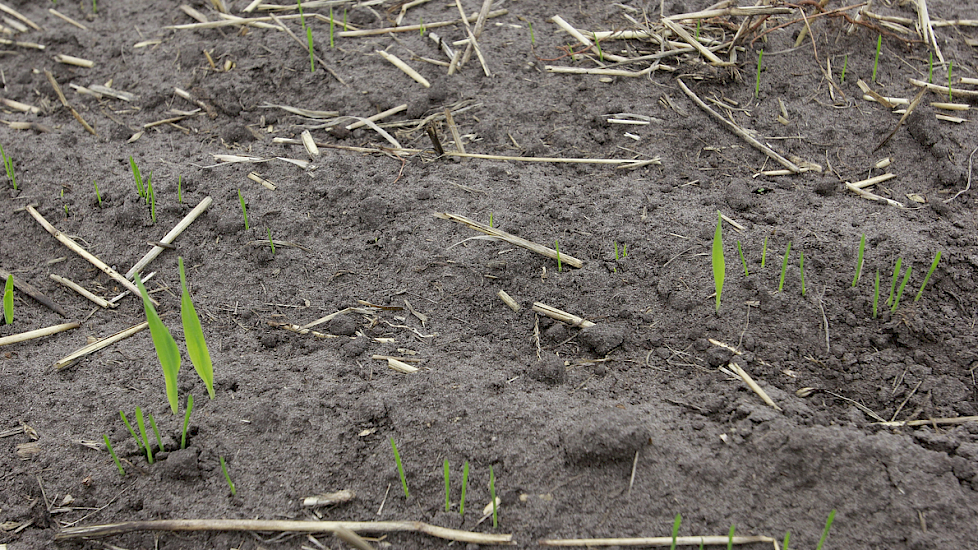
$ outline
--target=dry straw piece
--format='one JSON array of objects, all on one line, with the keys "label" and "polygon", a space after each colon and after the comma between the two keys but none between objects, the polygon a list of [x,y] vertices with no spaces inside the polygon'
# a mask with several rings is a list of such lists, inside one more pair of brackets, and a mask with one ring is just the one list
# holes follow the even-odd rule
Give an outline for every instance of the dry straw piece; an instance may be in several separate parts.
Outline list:
[{"label": "dry straw piece", "polygon": [[675,538],[669,537],[582,539],[548,539],[540,540],[539,544],[543,546],[582,546],[586,547],[609,546],[645,546],[660,547],[685,546],[698,547],[702,545],[713,546],[718,546],[730,544],[735,545],[740,545],[758,543],[772,543],[777,544],[776,540],[770,537],[762,536],[684,536]]},{"label": "dry straw piece", "polygon": [[401,70],[414,80],[426,88],[430,88],[430,83],[419,73],[396,56],[382,50],[375,50],[375,52]]},{"label": "dry straw piece", "polygon": [[52,367],[56,370],[61,370],[71,366],[84,357],[102,349],[116,342],[120,341],[141,331],[148,328],[148,321],[143,322],[127,329],[118,332],[108,337],[98,340],[80,348],[67,356],[56,362]]},{"label": "dry straw piece", "polygon": [[70,322],[40,329],[29,331],[0,338],[0,346],[2,346],[25,341],[50,335],[80,327],[80,323],[76,322]]},{"label": "dry straw piece", "polygon": [[62,54],[58,54],[54,56],[54,60],[59,63],[82,67],[85,68],[90,68],[94,67],[94,62],[83,58]]},{"label": "dry straw piece", "polygon": [[[213,203],[211,196],[207,196],[170,231],[159,242],[163,244],[170,244],[194,221]],[[133,277],[135,273],[139,272],[167,248],[160,246],[155,246],[126,273],[126,279]],[[140,295],[137,288],[134,295]]]},{"label": "dry straw piece", "polygon": [[583,261],[573,257],[556,251],[533,242],[459,215],[441,212],[437,212],[433,215],[438,218],[452,221],[466,225],[473,229],[531,251],[544,256],[555,260],[559,259],[562,263],[577,268],[583,267]]},{"label": "dry straw piece", "polygon": [[559,309],[536,301],[532,306],[533,311],[570,325],[583,328],[595,326],[595,323],[582,318]]},{"label": "dry straw piece", "polygon": [[51,279],[76,292],[82,296],[103,308],[109,309],[118,307],[117,305],[97,296],[81,286],[66,278],[53,274],[48,274]]}]

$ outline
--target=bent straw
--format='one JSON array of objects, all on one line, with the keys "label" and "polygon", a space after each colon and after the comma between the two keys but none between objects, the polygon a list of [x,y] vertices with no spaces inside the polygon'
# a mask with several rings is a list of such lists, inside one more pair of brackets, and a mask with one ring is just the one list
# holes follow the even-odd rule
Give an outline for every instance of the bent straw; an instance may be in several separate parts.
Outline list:
[{"label": "bent straw", "polygon": [[107,309],[116,308],[117,304],[109,302],[101,297],[97,296],[74,282],[64,277],[62,277],[52,273],[53,274],[49,274],[49,278],[59,283],[72,290],[101,307]]},{"label": "bent straw", "polygon": [[584,328],[588,327],[595,326],[595,323],[540,302],[535,302],[532,306],[533,311],[562,322],[575,326]]},{"label": "bent straw", "polygon": [[137,333],[148,327],[148,322],[146,321],[126,329],[82,347],[53,364],[54,370],[61,370],[74,364],[83,357],[109,346],[110,345]]},{"label": "bent straw", "polygon": [[[76,243],[70,238],[63,234],[52,225],[41,215],[37,211],[31,204],[25,207],[28,213],[47,231],[64,245],[88,261],[104,273],[124,286],[136,295],[140,295],[137,287],[130,281]],[[152,302],[158,306],[158,302],[150,298]]]},{"label": "bent straw", "polygon": [[498,238],[516,246],[522,247],[536,253],[555,260],[559,258],[561,262],[580,269],[583,265],[583,261],[565,254],[559,254],[554,250],[481,223],[459,215],[441,212],[437,212],[433,215],[438,218],[452,221],[466,225],[473,229]]},{"label": "bent straw", "polygon": [[476,544],[511,544],[512,534],[485,534],[440,527],[417,521],[346,522],[338,521],[292,521],[213,519],[200,519],[198,520],[162,520],[140,521],[66,528],[55,535],[55,540],[71,540],[86,537],[98,537],[146,530],[165,531],[264,531],[305,533],[332,532],[344,528],[354,532],[390,533],[395,532],[416,532],[443,539]]},{"label": "bent straw", "polygon": [[80,323],[76,322],[71,322],[34,330],[12,335],[6,337],[0,338],[0,346],[21,342],[62,332],[80,327]]},{"label": "bent straw", "polygon": [[582,539],[548,539],[540,540],[539,544],[543,546],[584,546],[588,547],[601,546],[656,546],[671,547],[675,542],[675,546],[728,545],[726,544],[741,545],[761,542],[774,543],[775,539],[765,536],[725,536],[698,536],[670,537]]},{"label": "bent straw", "polygon": [[[194,221],[211,205],[212,201],[211,197],[207,196],[170,231],[159,241],[163,244],[170,244]],[[155,246],[124,275],[128,280],[136,273],[140,271],[167,248],[159,246]],[[135,293],[138,294],[138,289],[135,289]]]}]

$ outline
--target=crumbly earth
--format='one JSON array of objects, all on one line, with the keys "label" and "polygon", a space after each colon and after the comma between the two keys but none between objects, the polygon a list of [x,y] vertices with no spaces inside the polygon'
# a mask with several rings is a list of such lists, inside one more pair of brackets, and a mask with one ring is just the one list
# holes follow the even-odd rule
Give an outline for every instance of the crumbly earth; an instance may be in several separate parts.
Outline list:
[{"label": "crumbly earth", "polygon": [[[4,107],[2,120],[37,123],[30,131],[0,125],[0,142],[13,164],[19,190],[6,183],[0,203],[0,265],[65,307],[65,319],[18,290],[13,325],[0,327],[0,337],[78,319],[78,330],[0,348],[0,429],[31,428],[0,439],[0,543],[8,549],[103,548],[103,541],[52,541],[61,528],[135,520],[210,518],[408,520],[489,533],[510,533],[520,548],[551,538],[668,536],[679,512],[681,536],[741,534],[791,538],[791,548],[815,548],[831,509],[837,511],[825,548],[895,549],[970,548],[978,538],[978,423],[883,427],[875,421],[939,419],[978,415],[975,195],[969,190],[976,124],[937,121],[931,93],[886,144],[876,149],[901,118],[862,98],[860,78],[885,97],[914,98],[909,78],[928,79],[928,48],[916,36],[885,30],[873,84],[878,29],[805,8],[814,37],[795,49],[799,12],[779,16],[749,35],[735,67],[713,68],[698,57],[663,58],[663,69],[641,78],[553,74],[545,66],[596,67],[598,52],[567,56],[574,40],[548,20],[558,14],[581,30],[616,30],[660,19],[659,2],[504,1],[508,14],[488,21],[479,40],[490,78],[474,57],[455,75],[418,58],[445,59],[438,47],[418,32],[329,40],[328,8],[305,9],[317,53],[342,84],[283,31],[263,28],[164,29],[194,21],[173,2],[103,0],[99,3],[6,1],[43,29],[3,37],[46,45],[44,51],[6,44],[1,58],[3,97],[38,107],[36,115]],[[150,333],[145,331],[59,372],[51,364],[79,347],[145,320],[142,302],[130,296],[104,311],[48,278],[60,274],[109,299],[123,288],[62,245],[22,210],[28,204],[102,260],[124,272],[208,195],[214,204],[147,268],[163,319],[183,349],[177,257],[181,255],[214,363],[216,397],[211,400],[185,354],[179,379],[180,415],[171,415]],[[419,120],[462,102],[454,117],[468,152],[511,156],[662,159],[642,168],[437,157]],[[304,535],[140,532],[104,539],[120,548],[319,548]],[[374,129],[336,130],[274,105],[366,117],[402,104],[408,107],[382,122],[416,121],[387,129],[402,146],[427,151],[403,157],[333,147],[389,147]],[[781,167],[719,124],[685,95],[676,79],[779,151],[823,167],[800,175],[758,175]],[[436,211],[464,215],[583,260],[579,270],[432,216]],[[956,77],[977,77],[973,27],[936,27],[938,45]],[[118,416],[139,407],[154,414],[166,449],[149,465]],[[719,211],[740,225],[722,225],[727,277],[717,312],[710,253]],[[359,29],[389,26],[398,5],[334,7]],[[872,189],[906,209],[862,199],[842,185],[884,173],[873,165],[888,157],[894,178]],[[393,533],[374,543],[379,548],[447,548],[450,542],[420,534]],[[457,19],[453,3],[433,2],[409,9],[404,24]],[[978,20],[975,2],[928,1],[932,18]],[[596,323],[584,331],[533,313],[538,301]],[[601,54],[640,56],[660,51],[647,41],[606,41]],[[129,157],[154,184],[156,220],[135,190]],[[348,504],[303,509],[304,497],[345,489],[357,494]],[[314,328],[335,338],[290,332],[273,324],[302,325],[348,307],[360,308]],[[897,259],[912,270],[896,310],[886,304]],[[703,35],[729,40],[743,17],[725,17],[702,26]],[[425,89],[376,53],[384,49],[413,65],[432,85]],[[72,86],[106,85],[134,95],[132,102],[81,94]],[[97,136],[87,133],[58,98],[43,71],[49,71]],[[745,369],[779,407],[776,411],[731,373],[731,362]],[[497,528],[479,519],[489,497],[490,466],[499,500]],[[397,373],[373,354],[415,359],[418,373]],[[186,397],[196,396],[186,450],[178,450]],[[666,15],[705,9],[708,1],[666,1]],[[874,12],[916,20],[912,7],[878,2]],[[306,128],[322,146],[316,158],[292,142]],[[403,497],[390,441],[400,452],[411,497]],[[650,117],[648,126],[608,123],[619,112]],[[121,478],[100,440],[109,436],[127,471]],[[451,512],[444,512],[443,461],[451,466]],[[56,53],[91,59],[91,69],[56,63]],[[446,151],[455,146],[442,116],[433,123]],[[459,513],[463,462],[470,465],[464,518]],[[465,38],[463,26],[430,28],[450,41]],[[221,163],[217,154],[262,157],[263,163]],[[862,277],[852,286],[861,235],[866,236]],[[245,0],[226,1],[231,14],[254,18]],[[914,300],[937,250],[943,254],[919,300]],[[879,316],[872,317],[875,274],[880,273]],[[218,458],[224,457],[237,494],[229,492]],[[948,70],[935,60],[932,80],[946,83]],[[49,13],[51,7],[84,24],[84,31]],[[496,294],[505,290],[522,308],[514,313]],[[247,177],[253,171],[278,187],[272,191]],[[209,1],[189,4],[218,21]],[[318,542],[334,549],[345,544],[319,533]],[[146,125],[199,109],[172,124]],[[786,274],[779,290],[783,255],[790,242]],[[763,47],[762,68],[755,97],[757,57]],[[188,91],[198,105],[175,95],[174,87]],[[282,22],[303,39],[298,20]],[[829,60],[835,91],[822,72]]]}]

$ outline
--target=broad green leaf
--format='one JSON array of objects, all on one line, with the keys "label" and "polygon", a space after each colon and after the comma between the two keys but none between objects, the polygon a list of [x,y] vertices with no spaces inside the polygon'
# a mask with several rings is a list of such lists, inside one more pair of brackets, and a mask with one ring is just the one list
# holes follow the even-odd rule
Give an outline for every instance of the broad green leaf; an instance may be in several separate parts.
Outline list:
[{"label": "broad green leaf", "polygon": [[199,318],[192,301],[187,285],[182,257],[178,258],[180,277],[182,289],[181,308],[181,315],[188,354],[195,369],[207,388],[210,398],[214,399],[215,393],[213,387],[213,370],[212,363],[206,343]]},{"label": "broad green leaf", "polygon": [[178,398],[177,377],[181,361],[180,353],[176,343],[170,332],[160,319],[138,274],[135,274],[135,281],[143,300],[144,307],[152,338],[164,375],[167,397],[173,413],[178,414]]},{"label": "broad green leaf", "polygon": [[3,296],[3,312],[5,324],[9,325],[12,324],[13,318],[13,309],[14,305],[13,300],[13,276],[9,274],[5,284]]},{"label": "broad green leaf", "polygon": [[725,274],[725,262],[723,253],[722,232],[722,216],[718,211],[718,220],[712,246],[712,267],[715,284],[716,298],[716,310],[719,310],[721,302],[721,297]]}]

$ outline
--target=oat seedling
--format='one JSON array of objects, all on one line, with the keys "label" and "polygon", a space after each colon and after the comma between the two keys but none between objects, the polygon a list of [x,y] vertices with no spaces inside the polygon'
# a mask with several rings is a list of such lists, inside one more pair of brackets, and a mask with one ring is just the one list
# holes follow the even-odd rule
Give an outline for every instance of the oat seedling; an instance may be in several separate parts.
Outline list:
[{"label": "oat seedling", "polygon": [[600,45],[600,41],[596,40],[595,41],[595,46],[596,46],[599,58],[599,61],[603,62],[603,53],[602,49]]},{"label": "oat seedling", "polygon": [[93,184],[95,191],[97,199],[98,204],[101,208],[102,204],[102,198],[100,194],[99,188],[96,181],[94,180],[93,179]]},{"label": "oat seedling", "polygon": [[721,298],[725,273],[725,262],[723,253],[722,232],[722,214],[718,213],[718,219],[712,246],[712,269],[714,278],[716,301],[715,308],[717,312],[721,304]]},{"label": "oat seedling", "polygon": [[344,8],[343,19],[343,28],[344,32],[348,30],[347,19],[347,10],[348,9]]},{"label": "oat seedling", "polygon": [[464,516],[464,506],[467,487],[467,483],[469,472],[469,464],[467,460],[463,463],[463,470],[462,485],[460,499],[460,505],[459,510],[460,516]]},{"label": "oat seedling", "polygon": [[12,185],[14,190],[17,191],[18,190],[18,186],[16,181],[15,174],[11,158],[6,155],[1,145],[0,147],[0,157],[3,161],[6,174]]},{"label": "oat seedling", "polygon": [[108,451],[112,457],[115,464],[121,476],[125,477],[125,472],[113,448],[107,435],[103,434],[103,439]]},{"label": "oat seedling", "polygon": [[[211,358],[206,343],[199,318],[191,298],[187,284],[182,257],[178,257],[178,264],[182,289],[181,304],[181,315],[188,355],[199,376],[207,388],[210,398],[214,400],[213,377],[213,368]],[[177,409],[174,405],[174,414]]]},{"label": "oat seedling", "polygon": [[146,198],[146,191],[144,187],[143,180],[139,169],[137,164],[134,160],[132,156],[130,156],[130,164],[133,175],[137,188],[138,193],[141,198]]},{"label": "oat seedling", "polygon": [[825,527],[821,536],[818,544],[815,550],[822,550],[824,544],[826,540],[828,535],[836,513],[836,509],[832,509],[827,519]]},{"label": "oat seedling", "polygon": [[700,31],[701,25],[701,20],[699,19],[698,18],[694,36],[697,41],[699,40]]},{"label": "oat seedling", "polygon": [[12,324],[14,308],[13,295],[13,277],[12,274],[7,277],[4,288],[3,299],[3,310],[4,322],[8,325]]},{"label": "oat seedling", "polygon": [[92,0],[92,3],[93,13],[97,14],[97,0]]},{"label": "oat seedling", "polygon": [[942,255],[941,251],[938,251],[936,254],[920,288],[914,299],[914,303],[915,302],[919,301],[926,286],[930,278],[935,270]]},{"label": "oat seedling", "polygon": [[845,54],[844,58],[844,62],[842,70],[840,79],[840,83],[844,84],[847,68],[848,54]]},{"label": "oat seedling", "polygon": [[489,227],[494,227],[494,223],[493,214],[494,213],[490,212],[489,217]]},{"label": "oat seedling", "polygon": [[147,413],[148,418],[157,442],[157,444],[159,451],[163,451],[163,443],[157,425],[153,416],[151,413]]},{"label": "oat seedling", "polygon": [[312,32],[310,27],[305,27],[307,38],[308,48],[310,59],[311,72],[315,73],[315,57],[313,39]]},{"label": "oat seedling", "polygon": [[528,26],[530,35],[531,42],[531,46],[535,46],[535,39],[532,22],[528,22]]},{"label": "oat seedling", "polygon": [[142,410],[137,406],[135,410],[136,421],[143,446],[146,451],[149,464],[154,464],[154,460],[148,436],[146,430]]},{"label": "oat seedling", "polygon": [[877,75],[878,64],[880,56],[882,41],[882,37],[879,33],[875,55],[874,64],[872,74],[872,81],[875,83],[877,79],[876,77]]},{"label": "oat seedling", "polygon": [[154,224],[156,223],[155,198],[155,192],[151,183],[151,179],[147,179],[147,194],[150,205],[151,219]]},{"label": "oat seedling", "polygon": [[863,262],[865,242],[865,234],[862,234],[859,246],[857,257],[857,261],[855,275],[851,286],[854,287],[856,286],[861,275],[861,271],[863,266]]},{"label": "oat seedling", "polygon": [[728,541],[727,550],[732,550],[733,546],[733,540],[735,532],[735,526],[736,525],[732,524],[729,531],[728,537]]},{"label": "oat seedling", "polygon": [[949,102],[953,101],[952,79],[953,61],[948,61],[948,100]]},{"label": "oat seedling", "polygon": [[933,52],[929,52],[928,76],[928,83],[932,83],[933,81]]},{"label": "oat seedling", "polygon": [[788,548],[790,537],[790,531],[787,531],[783,542],[782,549],[783,550],[788,550]]},{"label": "oat seedling", "polygon": [[397,468],[406,500],[410,498],[408,487],[401,459],[393,437],[390,437],[390,442],[393,452]]},{"label": "oat seedling", "polygon": [[682,518],[681,513],[677,513],[674,522],[672,532],[672,541],[671,545],[670,550],[676,550],[678,532],[680,527]]},{"label": "oat seedling", "polygon": [[179,350],[175,341],[167,327],[161,321],[154,307],[138,273],[135,276],[135,281],[143,300],[144,307],[152,338],[164,375],[167,397],[173,413],[177,415],[177,377],[180,366],[181,359]]},{"label": "oat seedling", "polygon": [[782,291],[785,278],[787,265],[791,247],[791,241],[789,241],[786,250],[783,260],[778,289],[778,293]]},{"label": "oat seedling", "polygon": [[880,276],[879,271],[877,268],[875,278],[874,292],[873,303],[873,313],[872,317],[875,319],[878,315],[878,304],[879,300],[880,280]]},{"label": "oat seedling", "polygon": [[800,271],[801,293],[804,298],[806,291],[804,272],[804,256],[803,251],[800,251],[800,258],[799,263]]},{"label": "oat seedling", "polygon": [[270,232],[270,228],[265,228],[267,229],[268,241],[270,246],[271,252],[274,256],[275,252],[275,245]]},{"label": "oat seedling", "polygon": [[768,241],[768,237],[766,236],[763,243],[762,250],[761,266],[762,270],[765,266],[766,260],[766,253]]},{"label": "oat seedling", "polygon": [[238,195],[239,201],[243,215],[245,228],[246,231],[249,230],[249,225],[247,211],[244,198],[238,188]]},{"label": "oat seedling", "polygon": [[222,470],[230,490],[232,497],[236,496],[236,488],[229,475],[225,460],[223,456],[219,456],[219,458]]},{"label": "oat seedling", "polygon": [[492,508],[493,528],[498,528],[497,509],[497,504],[495,486],[495,479],[493,470],[492,465],[489,466],[490,474],[490,479],[489,483],[490,495],[492,504]]},{"label": "oat seedling", "polygon": [[182,174],[178,176],[177,196],[178,202],[178,203],[182,203]]},{"label": "oat seedling", "polygon": [[891,308],[891,313],[895,312],[898,306],[910,277],[912,265],[908,265],[905,273],[901,283],[899,287],[894,301]]},{"label": "oat seedling", "polygon": [[137,449],[142,449],[143,447],[142,442],[129,422],[126,416],[121,409],[119,413],[124,424],[131,435],[137,444]]},{"label": "oat seedling", "polygon": [[742,248],[741,243],[738,239],[737,244],[738,251],[745,273],[745,277],[749,277],[749,273],[747,264]]},{"label": "oat seedling", "polygon": [[423,37],[427,29],[424,25],[423,18],[423,16],[419,16],[419,25],[420,37],[424,38]]},{"label": "oat seedling", "polygon": [[755,93],[755,99],[757,99],[759,95],[760,77],[762,66],[763,48],[759,52],[756,72]]},{"label": "oat seedling", "polygon": [[186,445],[187,431],[192,410],[193,406],[193,398],[192,394],[188,396],[187,403],[183,425],[182,429],[181,444],[181,449],[185,449]]},{"label": "oat seedling", "polygon": [[890,306],[893,301],[896,288],[897,281],[899,276],[902,272],[901,270],[902,264],[902,258],[898,258],[895,265],[894,271],[892,276],[889,296],[884,305]]},{"label": "oat seedling", "polygon": [[558,272],[562,272],[562,265],[560,256],[559,243],[555,238],[555,243],[556,259],[558,266]]},{"label": "oat seedling", "polygon": [[450,474],[449,463],[448,459],[444,459],[443,473],[445,489],[445,512],[450,512]]},{"label": "oat seedling", "polygon": [[334,20],[333,9],[331,5],[330,10],[329,38],[330,49],[333,49],[335,47],[334,36],[335,24]]}]

